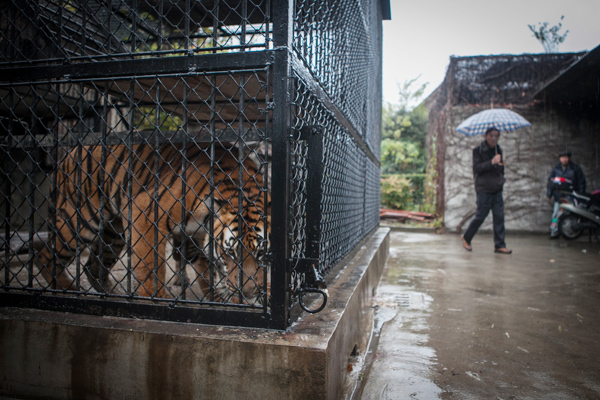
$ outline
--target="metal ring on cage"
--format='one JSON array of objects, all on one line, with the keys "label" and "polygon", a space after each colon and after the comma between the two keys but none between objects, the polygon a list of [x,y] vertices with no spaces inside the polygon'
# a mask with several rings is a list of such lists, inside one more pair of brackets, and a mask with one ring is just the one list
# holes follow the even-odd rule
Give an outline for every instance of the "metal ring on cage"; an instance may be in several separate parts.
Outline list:
[{"label": "metal ring on cage", "polygon": [[[299,293],[298,299],[300,304],[301,308],[307,312],[312,313],[318,313],[324,309],[327,303],[327,293],[325,290],[314,288],[303,288]],[[318,308],[314,309],[309,309],[304,303],[304,297],[306,293],[315,293],[319,294],[323,296],[323,300],[321,304]]]}]

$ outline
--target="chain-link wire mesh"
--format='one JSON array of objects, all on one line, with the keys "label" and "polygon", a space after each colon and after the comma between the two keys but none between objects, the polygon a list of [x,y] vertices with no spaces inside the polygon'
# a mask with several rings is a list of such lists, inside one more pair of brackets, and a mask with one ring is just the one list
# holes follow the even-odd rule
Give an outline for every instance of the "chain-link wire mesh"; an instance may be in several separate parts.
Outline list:
[{"label": "chain-link wire mesh", "polygon": [[301,58],[307,65],[327,94],[342,111],[375,155],[379,156],[381,102],[381,13],[379,1],[362,2],[343,0],[329,0],[325,1],[297,0],[296,5],[296,12],[294,20],[295,32],[293,46]]},{"label": "chain-link wire mesh", "polygon": [[184,0],[40,0],[35,1],[5,1],[0,7],[1,16],[0,24],[5,40],[0,41],[0,64],[47,64],[118,58],[141,58],[266,49],[271,44],[270,7],[271,2],[267,0],[238,1],[224,0],[194,1]]},{"label": "chain-link wire mesh", "polygon": [[[305,236],[307,225],[314,221],[307,221],[307,198],[316,195],[315,188],[308,186],[307,181],[316,168],[309,160],[312,149],[306,135],[317,135],[322,148],[317,162],[321,164],[318,189],[320,200],[318,254],[318,274],[327,275],[340,259],[349,253],[379,222],[379,167],[371,160],[341,123],[306,86],[299,78],[294,103],[293,174],[294,201],[292,205],[293,212],[290,230],[293,245],[292,260],[297,261],[311,256],[306,252],[313,238]],[[298,263],[292,265],[295,279],[292,284],[296,294],[306,282],[301,272],[305,269]]]},{"label": "chain-link wire mesh", "polygon": [[59,79],[0,83],[0,109],[8,115],[0,121],[3,183],[0,189],[1,226],[4,239],[2,285],[6,289],[31,292],[100,295],[104,298],[152,299],[171,304],[217,304],[266,310],[269,281],[267,259],[269,222],[267,181],[268,161],[266,96],[269,91],[266,68],[256,70],[113,77],[94,79]]},{"label": "chain-link wire mesh", "polygon": [[[381,54],[381,14],[378,1],[358,2],[354,0],[275,2],[268,0],[48,0],[26,1],[10,0],[0,5],[0,218],[1,252],[0,285],[7,304],[110,315],[284,328],[290,323],[290,312],[312,285],[324,285],[323,277],[378,224]],[[283,244],[271,248],[271,220],[282,221]],[[286,172],[285,181],[272,179],[273,169]],[[271,304],[273,298],[288,305]]]}]

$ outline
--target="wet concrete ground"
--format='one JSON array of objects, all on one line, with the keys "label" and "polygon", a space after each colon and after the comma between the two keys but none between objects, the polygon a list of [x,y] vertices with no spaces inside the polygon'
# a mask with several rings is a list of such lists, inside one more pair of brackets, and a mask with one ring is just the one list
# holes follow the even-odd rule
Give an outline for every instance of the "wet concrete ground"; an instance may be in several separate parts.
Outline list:
[{"label": "wet concrete ground", "polygon": [[462,249],[460,235],[392,231],[391,235],[390,254],[376,297],[375,328],[371,351],[364,356],[360,383],[352,396],[352,400],[420,399],[600,399],[600,243],[581,240],[576,242],[552,241],[541,235],[507,235],[507,243],[513,255],[494,254],[492,235],[481,233],[475,236],[471,253]]}]

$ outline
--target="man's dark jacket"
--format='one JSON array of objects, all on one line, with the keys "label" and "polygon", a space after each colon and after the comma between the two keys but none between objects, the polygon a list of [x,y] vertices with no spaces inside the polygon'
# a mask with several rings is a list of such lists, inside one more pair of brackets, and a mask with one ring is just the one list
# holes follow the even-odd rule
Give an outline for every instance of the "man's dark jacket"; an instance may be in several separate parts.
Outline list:
[{"label": "man's dark jacket", "polygon": [[551,181],[555,177],[562,177],[571,181],[573,185],[573,190],[579,193],[585,193],[586,187],[586,181],[582,169],[576,164],[570,161],[569,162],[564,169],[560,161],[551,171],[547,186],[547,197],[549,198],[554,197],[555,202],[560,202],[560,192],[554,190],[554,186]]},{"label": "man's dark jacket", "polygon": [[475,187],[476,192],[495,193],[502,191],[505,180],[504,173],[504,166],[497,165],[493,165],[491,161],[496,154],[503,155],[500,146],[496,145],[495,148],[490,148],[486,140],[484,140],[480,145],[473,149],[473,168]]}]

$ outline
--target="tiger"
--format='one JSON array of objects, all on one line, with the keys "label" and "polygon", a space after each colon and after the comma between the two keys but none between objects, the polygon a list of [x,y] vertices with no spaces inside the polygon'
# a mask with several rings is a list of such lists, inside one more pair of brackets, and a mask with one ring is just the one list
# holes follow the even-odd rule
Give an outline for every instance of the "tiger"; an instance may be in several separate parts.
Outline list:
[{"label": "tiger", "polygon": [[270,253],[270,195],[266,188],[260,165],[249,155],[241,162],[232,154],[232,150],[219,146],[210,147],[170,145],[155,146],[140,143],[130,148],[124,145],[98,146],[81,146],[70,151],[58,166],[55,176],[54,216],[51,220],[55,239],[40,250],[35,262],[43,277],[52,288],[65,291],[78,289],[77,281],[67,268],[85,246],[90,252],[83,268],[90,283],[98,292],[110,292],[109,272],[125,248],[128,254],[136,296],[170,298],[166,285],[166,243],[172,243],[178,271],[189,261],[192,265],[205,298],[221,302],[260,304],[271,295],[265,253]]}]

